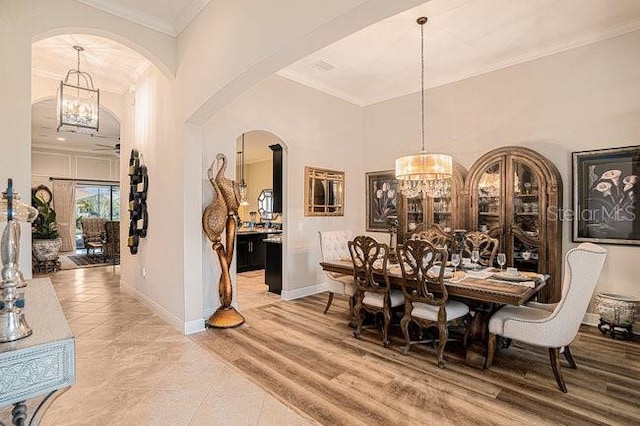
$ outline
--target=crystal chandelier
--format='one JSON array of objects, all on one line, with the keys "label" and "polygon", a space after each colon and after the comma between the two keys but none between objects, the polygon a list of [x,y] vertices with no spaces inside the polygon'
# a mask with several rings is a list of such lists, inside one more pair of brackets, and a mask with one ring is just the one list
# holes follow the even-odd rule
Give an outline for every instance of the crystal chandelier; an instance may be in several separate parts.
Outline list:
[{"label": "crystal chandelier", "polygon": [[95,89],[91,75],[80,70],[80,53],[85,50],[80,46],[72,46],[77,52],[77,68],[69,70],[65,78],[60,84],[57,95],[57,131],[71,131],[76,132],[80,131],[93,133],[99,131],[99,89]]},{"label": "crystal chandelier", "polygon": [[241,154],[241,179],[239,185],[240,194],[241,198],[240,203],[241,206],[248,206],[249,204],[247,197],[247,185],[244,178],[244,172],[245,160],[244,156],[245,154],[245,150],[244,139],[245,135],[243,132],[242,137],[242,142],[240,156]]},{"label": "crystal chandelier", "polygon": [[421,151],[417,154],[397,158],[395,163],[396,177],[399,183],[398,190],[408,198],[414,198],[424,194],[433,198],[439,198],[449,196],[451,187],[450,179],[452,175],[453,161],[451,156],[444,154],[428,154],[425,149],[425,119],[424,80],[424,24],[429,20],[425,17],[420,17],[417,21],[421,29],[421,147]]}]

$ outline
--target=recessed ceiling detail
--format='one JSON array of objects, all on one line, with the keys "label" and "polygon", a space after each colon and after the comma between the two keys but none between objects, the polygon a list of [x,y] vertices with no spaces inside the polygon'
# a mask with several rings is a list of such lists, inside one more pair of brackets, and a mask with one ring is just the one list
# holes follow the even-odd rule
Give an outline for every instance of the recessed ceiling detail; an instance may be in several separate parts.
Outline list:
[{"label": "recessed ceiling detail", "polygon": [[[417,17],[428,16],[429,24],[425,29],[425,87],[430,88],[490,72],[634,31],[640,30],[640,0],[535,0],[432,0],[424,4],[374,24],[310,55],[279,71],[280,75],[362,106],[368,105],[416,92],[420,89],[419,65],[420,37],[418,32],[412,31]],[[326,63],[336,67],[329,72],[317,64]]]},{"label": "recessed ceiling detail", "polygon": [[74,44],[85,48],[82,53],[81,64],[82,69],[89,72],[93,78],[95,86],[101,90],[121,94],[128,90],[129,86],[137,81],[140,76],[151,63],[135,51],[121,44],[102,37],[87,35],[70,34],[51,37],[38,41],[32,45],[32,74],[39,76],[59,80],[64,79],[68,70],[76,66],[76,52],[73,48]]}]

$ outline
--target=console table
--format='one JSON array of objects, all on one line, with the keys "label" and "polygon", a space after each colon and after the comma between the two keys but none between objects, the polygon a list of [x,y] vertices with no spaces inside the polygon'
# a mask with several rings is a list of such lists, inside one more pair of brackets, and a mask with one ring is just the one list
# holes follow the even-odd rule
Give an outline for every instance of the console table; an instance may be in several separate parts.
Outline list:
[{"label": "console table", "polygon": [[28,424],[37,425],[45,411],[54,399],[69,388],[75,381],[75,345],[72,333],[66,320],[51,283],[48,278],[30,280],[25,290],[25,318],[33,330],[33,334],[20,340],[0,344],[0,408],[13,404],[12,421],[14,425],[26,424],[28,416],[25,401],[36,396],[46,395],[33,414]]}]

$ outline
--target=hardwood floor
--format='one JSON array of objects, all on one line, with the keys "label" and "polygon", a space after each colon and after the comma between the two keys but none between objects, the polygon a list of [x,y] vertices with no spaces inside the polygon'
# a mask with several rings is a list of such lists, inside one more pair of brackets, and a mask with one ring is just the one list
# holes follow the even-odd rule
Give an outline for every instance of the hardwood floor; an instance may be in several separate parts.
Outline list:
[{"label": "hardwood floor", "polygon": [[569,392],[565,394],[558,390],[549,364],[547,350],[517,343],[497,353],[494,364],[490,370],[479,370],[464,365],[462,348],[449,344],[445,353],[446,369],[437,368],[434,348],[419,345],[413,346],[409,355],[400,354],[401,332],[396,327],[390,350],[381,347],[379,331],[375,329],[363,330],[361,341],[354,338],[348,325],[347,297],[336,297],[328,314],[323,314],[327,293],[288,302],[282,301],[240,309],[248,322],[240,328],[227,330],[210,330],[191,337],[197,344],[219,355],[288,405],[304,413],[321,424],[341,425],[374,424],[552,424],[638,424],[640,417],[640,345],[638,341],[624,342],[602,336],[596,328],[584,327],[572,345],[572,353],[578,365],[578,370],[570,370],[563,359],[563,372]]}]

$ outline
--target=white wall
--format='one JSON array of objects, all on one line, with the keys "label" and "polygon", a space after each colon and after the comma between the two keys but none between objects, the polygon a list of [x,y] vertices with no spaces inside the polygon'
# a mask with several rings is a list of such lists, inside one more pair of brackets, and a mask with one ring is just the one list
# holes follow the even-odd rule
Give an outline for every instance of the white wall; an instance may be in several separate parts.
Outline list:
[{"label": "white wall", "polygon": [[31,153],[32,173],[31,185],[34,187],[43,184],[51,188],[49,177],[59,177],[79,179],[94,179],[108,181],[117,181],[120,179],[119,164],[120,160],[112,155],[103,155],[87,152],[80,152],[56,150],[44,148],[34,148]]},{"label": "white wall", "polygon": [[[234,100],[205,124],[203,138],[203,170],[209,166],[210,161],[219,152],[234,153],[237,136],[249,130],[266,130],[280,137],[285,145],[285,199],[283,221],[285,239],[283,249],[285,254],[283,298],[292,297],[316,291],[316,287],[325,281],[318,266],[320,256],[317,230],[340,229],[352,229],[356,232],[364,230],[361,219],[364,215],[364,174],[361,166],[362,150],[362,108],[277,76],[271,76]],[[304,166],[313,166],[346,171],[346,212],[344,217],[303,217]],[[217,304],[217,279],[220,270],[213,260],[209,244],[204,244],[203,274],[205,314],[210,312]],[[209,183],[204,180],[202,209],[211,202],[213,195]]]},{"label": "white wall", "polygon": [[[178,329],[184,330],[184,314],[182,208],[182,157],[183,147],[178,141],[180,125],[173,80],[169,79],[155,67],[149,67],[136,83],[136,92],[126,104],[122,143],[122,154],[127,165],[132,147],[136,148],[148,169],[149,181],[147,204],[149,215],[149,226],[146,238],[141,238],[137,255],[131,255],[126,244],[126,238],[122,238],[121,283],[124,289],[134,294],[153,306],[154,310]],[[128,167],[122,167],[120,178],[123,185],[123,199],[128,199],[129,187]],[[129,235],[128,221],[123,220],[121,231],[123,236]],[[122,218],[128,218],[129,214],[123,202]]]},{"label": "white wall", "polygon": [[[536,150],[551,160],[558,168],[563,179],[564,207],[571,207],[571,152],[640,144],[640,31],[626,35],[437,88],[426,92],[426,150],[447,152],[467,168],[484,153],[497,147],[512,145],[523,146]],[[393,168],[393,158],[419,150],[420,104],[418,93],[367,107],[364,112],[364,167],[366,171]],[[636,266],[640,255],[640,247],[605,245],[608,255],[597,290],[631,295],[640,300],[640,269]],[[571,223],[563,224],[563,252],[576,245],[571,242]]]}]

